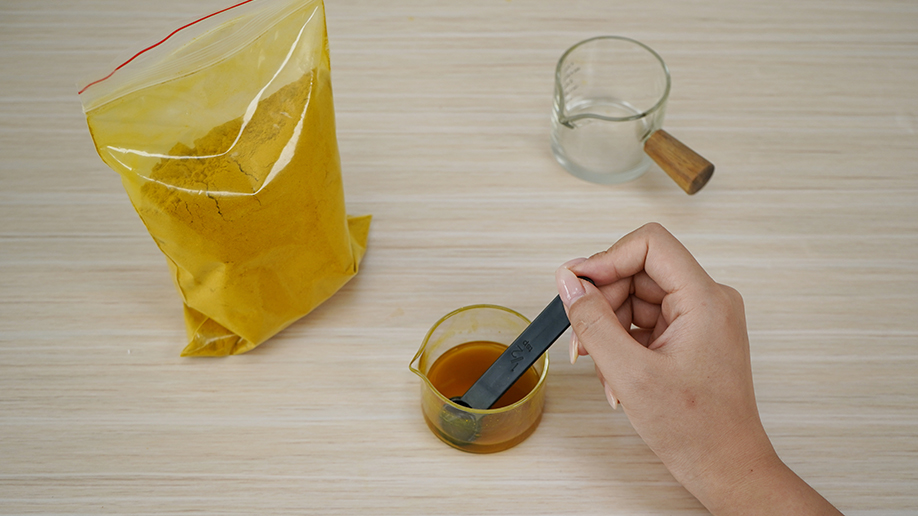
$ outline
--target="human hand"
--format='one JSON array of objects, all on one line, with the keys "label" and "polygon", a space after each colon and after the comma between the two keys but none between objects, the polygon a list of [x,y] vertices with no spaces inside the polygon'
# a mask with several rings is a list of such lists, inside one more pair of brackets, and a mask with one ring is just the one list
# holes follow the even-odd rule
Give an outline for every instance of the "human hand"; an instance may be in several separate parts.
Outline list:
[{"label": "human hand", "polygon": [[[743,301],[737,290],[714,282],[683,245],[659,224],[649,224],[622,238],[604,253],[566,263],[556,273],[558,287],[573,329],[571,356],[590,354],[613,409],[619,400],[633,427],[679,481],[715,514],[753,513],[749,501],[765,502],[761,496],[785,496],[780,492],[761,491],[762,486],[802,489],[825,501],[784,465],[777,456],[759,418],[754,392]],[[578,277],[590,278],[595,285]]]}]

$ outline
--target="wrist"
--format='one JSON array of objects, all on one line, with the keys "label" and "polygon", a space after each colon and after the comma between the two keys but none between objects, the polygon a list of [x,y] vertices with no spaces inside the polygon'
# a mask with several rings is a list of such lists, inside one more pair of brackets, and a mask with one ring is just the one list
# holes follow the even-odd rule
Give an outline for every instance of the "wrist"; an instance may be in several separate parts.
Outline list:
[{"label": "wrist", "polygon": [[729,459],[719,461],[718,465],[705,471],[686,486],[705,506],[714,516],[730,516],[736,514],[750,515],[771,513],[774,507],[768,505],[766,497],[776,493],[775,483],[782,479],[789,471],[772,449],[755,455],[751,454],[741,460]]},{"label": "wrist", "polygon": [[841,513],[788,467],[777,455],[769,444],[769,452],[743,461],[734,462],[732,467],[724,468],[719,472],[709,472],[710,476],[695,485],[697,493],[689,489],[705,506],[715,516],[751,516],[780,514],[797,515],[840,515]]},{"label": "wrist", "polygon": [[770,472],[779,471],[782,464],[756,414],[742,419],[737,418],[727,425],[710,424],[704,425],[704,431],[691,433],[690,438],[677,443],[665,443],[671,446],[661,446],[655,450],[678,481],[713,513],[718,514],[714,509],[717,504],[730,504],[729,499],[749,484],[755,485],[757,476],[765,470]]}]

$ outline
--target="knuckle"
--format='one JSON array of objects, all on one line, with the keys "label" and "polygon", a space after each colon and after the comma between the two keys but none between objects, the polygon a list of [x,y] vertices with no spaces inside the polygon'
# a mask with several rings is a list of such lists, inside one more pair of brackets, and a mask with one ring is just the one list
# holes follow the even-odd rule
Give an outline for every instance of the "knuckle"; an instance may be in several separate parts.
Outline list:
[{"label": "knuckle", "polygon": [[612,248],[611,247],[607,249],[602,251],[597,252],[590,256],[588,260],[595,260],[600,259],[606,255],[610,252]]},{"label": "knuckle", "polygon": [[727,285],[723,285],[719,285],[724,297],[726,302],[731,305],[744,309],[744,301],[742,296],[739,291],[734,288]]},{"label": "knuckle", "polygon": [[643,225],[642,228],[646,231],[656,233],[667,232],[663,225],[659,223],[654,221],[655,222],[650,222]]},{"label": "knuckle", "polygon": [[648,234],[650,238],[655,240],[663,238],[672,238],[671,233],[661,224],[657,222],[650,222],[643,225],[639,230]]}]

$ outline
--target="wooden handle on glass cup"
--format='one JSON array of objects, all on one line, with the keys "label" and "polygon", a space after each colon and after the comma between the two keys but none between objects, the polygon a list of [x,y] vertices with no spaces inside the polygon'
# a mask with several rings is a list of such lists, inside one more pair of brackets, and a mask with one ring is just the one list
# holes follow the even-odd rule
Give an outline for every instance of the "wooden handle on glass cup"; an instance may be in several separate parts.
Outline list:
[{"label": "wooden handle on glass cup", "polygon": [[653,133],[644,144],[644,151],[689,195],[696,193],[708,182],[714,171],[714,165],[665,131],[661,129]]}]

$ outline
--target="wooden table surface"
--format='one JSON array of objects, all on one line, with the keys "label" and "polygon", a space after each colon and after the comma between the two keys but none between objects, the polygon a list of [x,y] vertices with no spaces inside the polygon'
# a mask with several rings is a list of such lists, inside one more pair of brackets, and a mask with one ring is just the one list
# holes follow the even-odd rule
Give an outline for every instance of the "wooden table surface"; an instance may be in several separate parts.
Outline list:
[{"label": "wooden table surface", "polygon": [[[444,445],[427,430],[419,410],[419,381],[407,367],[430,325],[453,308],[476,303],[504,304],[533,318],[555,293],[553,272],[564,260],[600,251],[645,222],[658,220],[682,240],[714,278],[739,289],[746,302],[756,389],[763,421],[782,459],[848,515],[903,515],[918,512],[918,52],[918,3],[906,0],[697,1],[627,0],[326,1],[340,148],[349,213],[374,215],[367,254],[357,277],[315,311],[251,353],[223,359],[180,358],[185,339],[181,305],[163,257],[136,216],[119,181],[94,152],[76,92],[76,80],[192,17],[229,5],[222,0],[144,2],[133,0],[4,0],[0,5],[0,514],[31,514],[705,514],[704,508],[679,486],[633,430],[623,412],[609,410],[588,358],[570,367],[566,345],[554,347],[544,417],[536,433],[514,449],[491,455],[463,454]],[[659,51],[674,77],[665,128],[717,164],[717,171],[706,189],[689,198],[655,166],[628,185],[598,186],[575,179],[554,162],[548,146],[554,63],[567,46],[600,33],[631,36]]]}]

